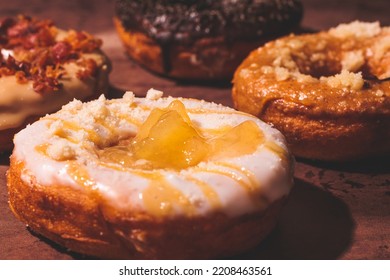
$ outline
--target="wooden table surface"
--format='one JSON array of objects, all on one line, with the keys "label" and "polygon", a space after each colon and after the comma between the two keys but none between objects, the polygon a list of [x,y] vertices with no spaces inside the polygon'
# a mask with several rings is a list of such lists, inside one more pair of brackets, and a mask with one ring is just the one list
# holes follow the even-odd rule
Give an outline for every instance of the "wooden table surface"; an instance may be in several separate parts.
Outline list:
[{"label": "wooden table surface", "polygon": [[[234,258],[257,259],[390,259],[390,159],[373,162],[360,162],[345,164],[329,164],[304,161],[297,159],[295,174],[295,187],[275,229],[261,245],[247,253]],[[54,20],[58,26],[85,30],[103,39],[104,49],[112,61],[113,69],[110,78],[112,87],[111,94],[120,95],[126,88],[141,96],[151,87],[162,90],[168,95],[198,98],[216,102],[231,106],[230,85],[199,85],[183,84],[156,76],[139,67],[127,59],[113,27],[112,21],[114,0],[91,1],[61,0],[50,1],[38,0],[27,1],[17,0],[10,1],[0,0],[0,17],[11,16],[21,13]],[[8,155],[1,155],[0,163],[0,259],[78,259],[87,257],[71,253],[46,240],[35,235],[13,216],[8,207],[5,174],[9,164]],[[305,27],[316,29],[328,28],[342,22],[347,22],[357,19],[371,21],[379,20],[384,25],[390,25],[390,0],[367,1],[359,0],[338,1],[304,0],[305,14],[303,21]]]}]

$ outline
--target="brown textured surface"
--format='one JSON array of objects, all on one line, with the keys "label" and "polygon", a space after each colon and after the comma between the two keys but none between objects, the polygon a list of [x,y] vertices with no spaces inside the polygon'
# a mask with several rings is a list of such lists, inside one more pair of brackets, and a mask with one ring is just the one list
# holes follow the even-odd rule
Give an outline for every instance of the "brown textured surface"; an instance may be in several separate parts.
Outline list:
[{"label": "brown textured surface", "polygon": [[[390,161],[357,163],[341,165],[334,165],[306,162],[298,160],[295,173],[296,185],[275,230],[260,246],[236,258],[273,259],[390,259]],[[112,21],[113,11],[113,1],[49,1],[35,0],[31,1],[13,0],[1,4],[0,17],[24,12],[41,17],[53,18],[59,26],[86,30],[101,37],[104,41],[104,47],[113,63],[113,71],[110,78],[113,86],[112,95],[122,93],[114,88],[131,89],[138,95],[144,94],[148,88],[152,87],[163,90],[169,95],[201,98],[232,106],[229,85],[198,85],[180,84],[156,76],[147,72],[128,60],[115,32]],[[70,253],[46,240],[38,237],[26,229],[24,225],[15,218],[8,207],[5,180],[5,173],[8,168],[8,156],[4,155],[0,157],[0,244],[0,259],[69,259],[86,257]],[[327,28],[341,22],[349,21],[357,18],[365,20],[381,20],[382,24],[390,25],[390,20],[387,15],[390,7],[388,0],[366,1],[361,0],[335,1],[306,0],[304,25],[313,29]]]},{"label": "brown textured surface", "polygon": [[[330,31],[295,36],[291,35],[272,42],[252,52],[236,70],[233,80],[232,98],[236,109],[255,115],[267,122],[272,124],[284,134],[294,155],[305,158],[332,161],[343,161],[390,155],[390,98],[377,96],[378,89],[384,93],[390,93],[390,81],[363,81],[371,86],[355,89],[349,89],[343,86],[336,87],[319,81],[301,82],[299,75],[294,79],[288,78],[280,80],[275,61],[282,58],[281,69],[288,71],[288,75],[295,76],[294,71],[315,77],[331,76],[341,72],[342,56],[351,51],[363,51],[371,49],[376,52],[375,46],[383,40],[390,39],[390,28],[382,28],[381,32],[372,38],[335,38]],[[368,55],[364,57],[364,65],[357,71],[363,71],[363,80],[370,76],[378,77],[385,75],[390,64],[386,61],[390,54],[386,52],[380,59]],[[324,58],[313,62],[314,53],[317,54],[320,41],[321,49],[320,53]],[[267,73],[259,70],[265,67],[272,67],[274,73]],[[303,47],[290,46],[297,41],[301,42]],[[296,65],[297,69],[289,64]],[[285,54],[286,50],[290,53]]]},{"label": "brown textured surface", "polygon": [[[204,38],[193,43],[192,47],[177,45],[166,50],[144,34],[139,32],[126,31],[121,24],[118,19],[115,19],[116,28],[129,56],[135,61],[147,69],[168,77],[189,80],[223,80],[227,81],[232,78],[232,74],[236,68],[250,51],[256,48],[263,40],[259,40],[255,42],[241,42],[239,41],[226,45],[223,37],[208,38]],[[196,57],[197,63],[192,62],[194,56]],[[169,72],[166,68],[169,63]],[[165,62],[168,58],[169,62]]]}]

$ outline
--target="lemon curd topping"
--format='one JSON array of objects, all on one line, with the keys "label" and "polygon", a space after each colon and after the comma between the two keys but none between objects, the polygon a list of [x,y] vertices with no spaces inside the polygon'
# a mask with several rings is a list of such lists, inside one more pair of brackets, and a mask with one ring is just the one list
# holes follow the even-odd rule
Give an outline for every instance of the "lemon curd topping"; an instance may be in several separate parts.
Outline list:
[{"label": "lemon curd topping", "polygon": [[254,152],[264,139],[262,133],[256,124],[251,121],[246,121],[241,124],[228,130],[222,135],[212,138],[206,138],[202,135],[202,131],[190,119],[182,102],[175,100],[166,109],[154,109],[140,128],[136,136],[126,145],[118,145],[106,148],[99,152],[99,157],[103,162],[116,163],[128,168],[154,169],[165,168],[181,169],[197,165],[200,161],[247,154]]}]

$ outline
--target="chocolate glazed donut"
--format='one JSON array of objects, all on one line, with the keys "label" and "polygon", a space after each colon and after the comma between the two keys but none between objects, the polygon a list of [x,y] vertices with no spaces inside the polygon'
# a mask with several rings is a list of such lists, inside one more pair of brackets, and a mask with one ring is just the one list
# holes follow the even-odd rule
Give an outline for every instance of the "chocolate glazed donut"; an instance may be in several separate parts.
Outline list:
[{"label": "chocolate glazed donut", "polygon": [[227,0],[212,1],[208,0],[203,1],[163,0],[152,1],[146,0],[117,0],[116,5],[116,13],[115,24],[131,58],[148,69],[160,74],[174,78],[186,79],[217,80],[230,79],[235,69],[250,51],[269,40],[288,33],[298,26],[303,14],[300,0],[245,0],[241,1]]}]

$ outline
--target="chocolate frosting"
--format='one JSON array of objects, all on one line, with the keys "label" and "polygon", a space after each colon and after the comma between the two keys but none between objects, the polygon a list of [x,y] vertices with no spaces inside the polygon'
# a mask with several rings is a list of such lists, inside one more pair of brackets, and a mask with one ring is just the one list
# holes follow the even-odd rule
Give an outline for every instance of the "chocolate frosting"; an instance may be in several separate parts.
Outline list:
[{"label": "chocolate frosting", "polygon": [[192,0],[116,0],[116,14],[125,29],[136,30],[143,32],[161,44],[176,42],[188,44],[199,38],[206,37],[223,36],[227,41],[240,40],[254,41],[267,36],[282,34],[288,32],[300,22],[303,14],[302,3],[298,0],[206,0],[200,1]]}]

